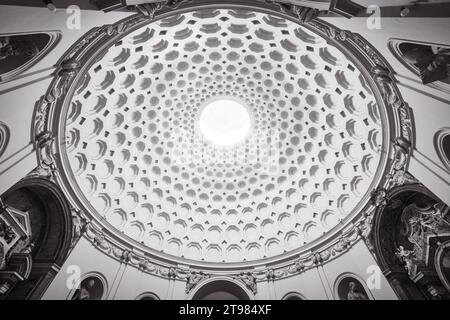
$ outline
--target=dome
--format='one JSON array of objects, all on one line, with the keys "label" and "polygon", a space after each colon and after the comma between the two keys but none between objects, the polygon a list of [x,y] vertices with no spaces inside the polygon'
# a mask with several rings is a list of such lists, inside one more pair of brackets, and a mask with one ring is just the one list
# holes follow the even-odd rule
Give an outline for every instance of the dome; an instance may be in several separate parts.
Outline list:
[{"label": "dome", "polygon": [[[66,144],[64,149],[72,174],[86,205],[110,227],[149,248],[175,256],[207,262],[240,262],[276,256],[317,241],[340,224],[368,199],[367,194],[380,166],[382,128],[379,109],[363,74],[346,55],[323,38],[296,23],[265,13],[221,9],[196,11],[171,16],[141,27],[112,44],[86,70],[65,117]],[[204,135],[205,120],[212,126],[226,127],[226,121],[247,127],[241,138],[230,144],[216,143]],[[234,132],[242,129],[230,127],[225,131],[225,140],[234,138]],[[222,110],[208,111],[213,104]]]},{"label": "dome", "polygon": [[[449,184],[449,108],[445,98],[449,90],[445,20],[429,18],[441,16],[448,4],[429,4],[425,13],[415,4],[399,7],[350,4],[346,1],[295,1],[121,0],[92,0],[73,5],[35,2],[2,6],[4,33],[0,37],[0,83],[3,87],[0,112],[0,271],[0,299],[133,300],[331,300],[450,299],[449,258],[450,247]],[[166,314],[189,315],[190,301],[179,308],[165,309]]]}]

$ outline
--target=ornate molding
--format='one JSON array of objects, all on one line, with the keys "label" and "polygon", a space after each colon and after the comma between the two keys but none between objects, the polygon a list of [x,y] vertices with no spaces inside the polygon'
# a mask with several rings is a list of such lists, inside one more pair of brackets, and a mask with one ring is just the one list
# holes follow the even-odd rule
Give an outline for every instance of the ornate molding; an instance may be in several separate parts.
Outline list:
[{"label": "ornate molding", "polygon": [[281,2],[276,0],[264,0],[269,4],[278,7],[281,13],[290,14],[294,14],[295,17],[297,17],[298,21],[302,23],[308,23],[317,18],[322,14],[326,14],[328,11],[310,7],[297,5],[288,3]]},{"label": "ornate molding", "polygon": [[9,142],[10,136],[10,130],[6,123],[0,121],[0,158],[1,158],[7,147]]},{"label": "ornate molding", "polygon": [[3,220],[0,220],[0,236],[8,245],[15,237],[16,239],[16,234],[13,230],[11,226],[7,225]]},{"label": "ornate molding", "polygon": [[4,210],[0,212],[0,298],[12,288],[14,284],[27,278],[30,272],[32,263],[31,252],[33,248],[31,228],[28,212],[24,212],[4,206]]},{"label": "ornate molding", "polygon": [[320,10],[313,8],[303,7],[294,5],[293,7],[293,11],[297,16],[300,22],[305,23],[311,22],[312,20],[317,18],[321,12]]},{"label": "ornate molding", "polygon": [[211,277],[211,275],[209,274],[204,273],[200,271],[201,272],[188,272],[188,273],[186,277],[186,284],[185,293],[188,294],[202,281]]},{"label": "ornate molding", "polygon": [[142,14],[145,17],[150,20],[153,20],[157,11],[158,11],[165,7],[167,3],[167,1],[163,1],[161,2],[149,3],[136,6],[136,10]]},{"label": "ornate molding", "polygon": [[242,272],[237,275],[233,276],[233,279],[237,280],[244,284],[247,288],[248,289],[255,295],[257,294],[257,283],[256,278],[253,273],[249,272]]},{"label": "ornate molding", "polygon": [[180,5],[188,3],[194,1],[192,0],[161,0],[163,1],[143,4],[135,6],[136,7],[136,11],[138,12],[151,21],[154,19],[157,12],[163,9],[166,9],[173,10],[177,9]]},{"label": "ornate molding", "polygon": [[[43,177],[53,181],[70,195],[71,186],[64,176],[64,169],[60,156],[59,144],[55,142],[61,134],[58,120],[83,74],[84,66],[94,59],[98,51],[128,33],[150,22],[167,9],[173,9],[175,15],[178,8],[186,9],[190,5],[193,10],[200,8],[194,1],[164,1],[146,8],[147,14],[142,12],[111,25],[107,25],[93,29],[84,36],[66,53],[57,73],[48,90],[37,105],[34,127],[34,137],[40,166],[29,175]],[[292,6],[285,7],[284,16],[296,21],[313,32],[328,38],[338,46],[352,53],[357,64],[366,72],[371,88],[381,104],[392,119],[394,126],[386,146],[389,157],[386,161],[386,175],[380,177],[376,192],[414,181],[406,172],[413,142],[413,133],[410,110],[402,98],[387,64],[382,56],[358,34],[336,28],[316,18],[317,12]],[[226,264],[209,269],[198,263],[189,266],[190,278],[201,273],[206,275],[221,274],[226,270],[231,275],[238,277],[243,272],[250,272],[255,281],[287,277],[303,272],[332,260],[344,253],[355,243],[361,239],[369,239],[374,211],[383,203],[382,194],[376,194],[376,201],[368,204],[356,215],[345,221],[345,228],[329,237],[327,241],[298,251],[280,260],[258,261],[258,266],[246,263],[229,270]],[[116,235],[103,225],[101,218],[90,214],[74,196],[70,201],[73,206],[74,232],[78,237],[83,235],[100,250],[122,263],[129,264],[145,272],[172,279],[186,279],[187,271],[177,266],[186,263],[183,259],[175,259],[169,262],[167,258],[154,252],[148,252],[139,244],[124,239]],[[259,1],[254,1],[255,9],[261,8],[279,15],[274,4],[264,5]],[[196,282],[188,278],[189,287]]]},{"label": "ornate molding", "polygon": [[78,241],[85,232],[89,224],[89,221],[87,216],[80,210],[72,207],[71,209],[72,217],[72,240],[71,242],[69,251],[71,251],[75,246]]},{"label": "ornate molding", "polygon": [[404,264],[405,268],[408,272],[409,277],[414,280],[420,266],[426,266],[428,263],[428,249],[430,237],[448,234],[450,231],[450,221],[448,215],[448,208],[442,203],[428,204],[424,207],[419,207],[416,203],[412,203],[404,208],[401,215],[403,234],[408,240],[412,247],[412,250],[406,250],[403,246],[399,246],[395,254]]}]

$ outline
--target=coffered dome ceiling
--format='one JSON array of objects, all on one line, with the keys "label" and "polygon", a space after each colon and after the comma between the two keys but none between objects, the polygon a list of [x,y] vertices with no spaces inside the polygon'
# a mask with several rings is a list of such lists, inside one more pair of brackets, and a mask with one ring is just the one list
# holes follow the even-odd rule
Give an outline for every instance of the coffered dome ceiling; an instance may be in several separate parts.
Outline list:
[{"label": "coffered dome ceiling", "polygon": [[[104,218],[104,225],[150,248],[173,256],[208,262],[241,262],[276,256],[322,239],[331,229],[336,230],[342,220],[363,207],[381,166],[380,156],[383,151],[380,111],[364,76],[345,54],[319,36],[296,23],[262,13],[222,9],[197,11],[171,16],[137,29],[113,45],[90,66],[72,98],[66,117],[66,143],[64,151],[70,163],[71,173],[81,192],[79,196],[91,211]],[[236,122],[248,116],[249,126],[241,138],[226,146],[207,138],[200,124],[202,115],[213,102],[230,100],[243,109]]]}]

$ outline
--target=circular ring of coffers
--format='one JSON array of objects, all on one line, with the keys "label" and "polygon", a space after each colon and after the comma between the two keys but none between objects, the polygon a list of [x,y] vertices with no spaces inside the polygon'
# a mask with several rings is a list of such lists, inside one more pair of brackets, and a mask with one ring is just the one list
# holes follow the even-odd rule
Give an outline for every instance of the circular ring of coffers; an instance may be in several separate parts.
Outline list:
[{"label": "circular ring of coffers", "polygon": [[[122,260],[125,252],[134,251],[128,257],[137,267],[142,259],[154,259],[164,266],[173,262],[201,268],[248,268],[257,264],[287,266],[300,257],[309,262],[325,261],[348,248],[350,243],[357,241],[365,219],[376,207],[370,200],[371,192],[399,183],[398,175],[406,170],[412,136],[408,109],[391,80],[388,66],[372,47],[358,36],[335,28],[319,20],[299,25],[292,13],[279,14],[267,5],[259,7],[216,5],[207,9],[195,8],[195,3],[188,8],[180,7],[175,12],[163,7],[152,22],[142,15],[131,16],[116,24],[92,30],[65,55],[59,72],[37,110],[35,134],[40,150],[42,167],[51,167],[51,176],[66,192],[73,206],[82,218],[90,221],[86,234],[100,248]],[[198,140],[193,121],[202,102],[217,95],[242,99],[253,111],[256,140],[248,138],[245,143],[230,150],[217,149]],[[266,157],[232,160],[252,147]],[[49,134],[56,137],[55,141],[44,138]]]}]

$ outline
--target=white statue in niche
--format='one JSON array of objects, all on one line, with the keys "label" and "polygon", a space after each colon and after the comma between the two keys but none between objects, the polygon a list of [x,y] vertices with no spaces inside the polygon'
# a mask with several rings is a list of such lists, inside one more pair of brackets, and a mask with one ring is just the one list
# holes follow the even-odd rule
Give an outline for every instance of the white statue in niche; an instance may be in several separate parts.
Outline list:
[{"label": "white statue in niche", "polygon": [[405,208],[403,214],[408,214],[407,209],[415,211],[415,215],[414,215],[409,219],[409,223],[412,231],[412,233],[416,233],[421,234],[424,232],[434,232],[438,226],[442,223],[449,223],[444,219],[445,213],[442,209],[440,204],[428,205],[427,207],[423,208],[418,207],[415,203],[411,209],[410,208],[411,205]]},{"label": "white statue in niche", "polygon": [[414,266],[413,259],[415,254],[414,250],[406,250],[403,246],[399,246],[399,247],[395,253],[395,254],[401,261],[405,263],[405,268],[408,272],[408,276],[412,276],[414,272]]}]

